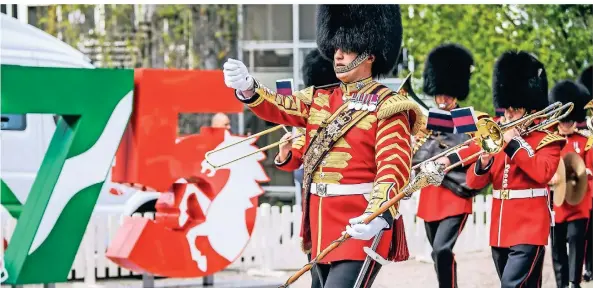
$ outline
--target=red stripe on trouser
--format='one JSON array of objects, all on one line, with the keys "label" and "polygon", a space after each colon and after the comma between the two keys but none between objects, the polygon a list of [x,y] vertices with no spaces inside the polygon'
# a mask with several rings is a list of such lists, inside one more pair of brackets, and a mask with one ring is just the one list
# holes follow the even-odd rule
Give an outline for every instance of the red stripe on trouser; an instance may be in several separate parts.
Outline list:
[{"label": "red stripe on trouser", "polygon": [[368,271],[368,275],[362,288],[366,288],[368,284],[376,262],[374,261],[372,261],[372,263]]},{"label": "red stripe on trouser", "polygon": [[[453,252],[452,271],[452,284],[451,282],[453,288],[455,287],[455,256]],[[457,240],[459,237],[459,236],[463,229],[465,223],[468,217],[468,214],[465,214],[465,216],[461,223],[460,227],[459,227],[457,235]]]},{"label": "red stripe on trouser", "polygon": [[535,256],[528,274],[525,279],[521,282],[520,287],[523,287],[523,285],[527,280],[533,271],[535,266],[536,265],[540,250],[540,248],[538,245],[537,251]]}]

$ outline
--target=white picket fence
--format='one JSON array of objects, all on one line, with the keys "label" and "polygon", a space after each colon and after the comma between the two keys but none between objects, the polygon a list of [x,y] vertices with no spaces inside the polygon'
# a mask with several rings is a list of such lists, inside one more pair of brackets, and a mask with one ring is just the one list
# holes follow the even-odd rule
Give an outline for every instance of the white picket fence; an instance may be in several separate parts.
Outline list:
[{"label": "white picket fence", "polygon": [[[295,270],[303,266],[306,262],[306,257],[301,251],[299,234],[301,223],[301,206],[272,206],[263,203],[259,208],[255,225],[251,240],[241,256],[232,263],[227,269],[240,270],[256,269],[262,271],[287,270]],[[95,214],[92,218],[75,259],[69,279],[84,279],[86,284],[93,284],[97,278],[111,278],[135,275],[140,274],[119,267],[105,257],[104,253],[110,240],[115,234],[121,223],[121,215],[115,214]],[[491,196],[478,195],[474,200],[473,215],[470,215],[455,247],[455,252],[469,252],[489,249],[488,243],[490,216]],[[425,233],[423,221],[415,216],[417,209],[417,195],[412,199],[401,202],[400,211],[404,218],[407,240],[412,257],[420,261],[430,261],[430,248]],[[2,233],[9,242],[17,222],[13,218],[2,217]],[[154,213],[147,213],[143,215],[136,214],[132,217],[146,217],[154,219]]]}]

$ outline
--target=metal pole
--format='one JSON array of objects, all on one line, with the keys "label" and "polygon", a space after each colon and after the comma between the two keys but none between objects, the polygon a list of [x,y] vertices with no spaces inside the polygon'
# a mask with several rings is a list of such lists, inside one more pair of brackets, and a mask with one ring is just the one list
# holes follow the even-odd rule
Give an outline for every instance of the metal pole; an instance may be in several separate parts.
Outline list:
[{"label": "metal pole", "polygon": [[300,42],[300,38],[299,15],[300,13],[299,8],[299,4],[293,4],[292,7],[292,36],[293,46],[293,75],[295,90],[299,90],[300,78],[300,72],[299,74],[300,66],[300,53],[299,48],[297,44]]}]

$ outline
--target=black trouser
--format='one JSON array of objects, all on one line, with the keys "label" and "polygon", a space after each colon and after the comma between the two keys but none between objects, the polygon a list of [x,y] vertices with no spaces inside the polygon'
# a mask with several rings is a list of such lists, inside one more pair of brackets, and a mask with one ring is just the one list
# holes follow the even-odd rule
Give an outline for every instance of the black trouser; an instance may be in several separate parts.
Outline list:
[{"label": "black trouser", "polygon": [[545,250],[545,246],[539,246],[522,244],[506,248],[492,247],[492,255],[494,262],[501,284],[501,288],[522,288],[541,287],[542,280],[541,278],[543,266]]},{"label": "black trouser", "polygon": [[[580,219],[562,223],[556,223],[553,228],[552,257],[557,286],[561,288],[568,286],[569,282],[574,283],[581,283],[583,262],[585,255],[585,236],[588,219]],[[567,254],[567,242],[569,245]]]},{"label": "black trouser", "polygon": [[593,210],[590,210],[590,216],[588,224],[588,228],[586,232],[586,238],[585,236],[586,246],[585,267],[585,271],[592,272],[593,270],[593,217]]},{"label": "black trouser", "polygon": [[428,240],[433,250],[431,254],[434,263],[434,267],[437,275],[437,279],[441,288],[446,287],[457,287],[457,277],[456,270],[457,266],[454,257],[453,248],[465,224],[468,214],[464,214],[460,215],[452,216],[439,221],[425,222],[425,228]]},{"label": "black trouser", "polygon": [[[312,288],[366,288],[371,287],[382,265],[374,261],[371,261],[360,286],[354,287],[356,281],[364,262],[362,261],[339,261],[329,264],[316,264],[311,271],[312,279]],[[308,256],[309,261],[311,260],[311,256],[309,253]]]}]

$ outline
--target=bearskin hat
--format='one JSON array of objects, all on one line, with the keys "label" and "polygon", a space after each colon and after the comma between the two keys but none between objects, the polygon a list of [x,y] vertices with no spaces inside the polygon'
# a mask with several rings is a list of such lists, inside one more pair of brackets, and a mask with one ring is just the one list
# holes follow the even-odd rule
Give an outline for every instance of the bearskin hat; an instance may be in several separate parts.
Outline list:
[{"label": "bearskin hat", "polygon": [[588,67],[579,75],[578,82],[585,86],[588,90],[591,95],[593,95],[593,65],[592,65]]},{"label": "bearskin hat", "polygon": [[319,50],[315,49],[307,54],[304,60],[302,68],[303,81],[306,87],[313,86],[323,86],[335,83],[339,83],[341,81],[336,77],[336,73],[334,71],[332,62],[329,61],[323,57],[321,55]]},{"label": "bearskin hat", "polygon": [[563,104],[570,102],[574,103],[574,107],[568,116],[561,120],[566,121],[572,121],[581,122],[585,120],[586,116],[586,110],[584,110],[584,106],[591,100],[591,95],[585,86],[579,83],[577,83],[571,80],[564,80],[557,83],[552,89],[549,94],[549,104],[560,102]]},{"label": "bearskin hat", "polygon": [[461,101],[465,100],[469,93],[469,84],[471,73],[471,68],[474,62],[471,52],[461,45],[455,44],[444,44],[433,49],[429,54],[424,65],[423,78],[423,92],[428,95],[432,96],[441,95],[447,95],[456,98]]},{"label": "bearskin hat", "polygon": [[541,110],[548,106],[548,81],[544,65],[528,52],[511,50],[504,53],[497,60],[494,66],[492,87],[493,85],[493,94],[494,106],[497,108],[524,108],[528,111],[533,110]]},{"label": "bearskin hat", "polygon": [[347,52],[354,52],[361,54],[366,52],[375,56],[375,61],[372,68],[373,77],[387,76],[396,65],[399,55],[402,42],[402,36],[403,30],[399,5],[319,5],[317,16],[317,45],[323,56],[333,62],[334,53],[337,47]]}]

